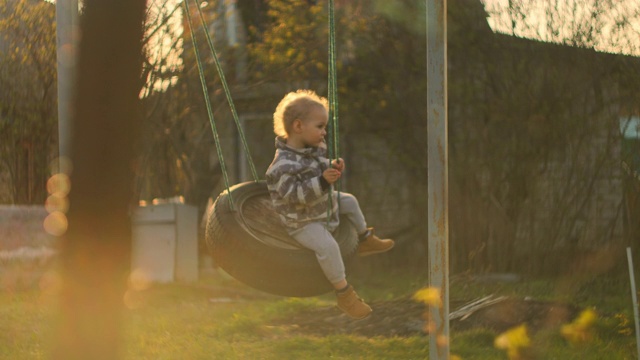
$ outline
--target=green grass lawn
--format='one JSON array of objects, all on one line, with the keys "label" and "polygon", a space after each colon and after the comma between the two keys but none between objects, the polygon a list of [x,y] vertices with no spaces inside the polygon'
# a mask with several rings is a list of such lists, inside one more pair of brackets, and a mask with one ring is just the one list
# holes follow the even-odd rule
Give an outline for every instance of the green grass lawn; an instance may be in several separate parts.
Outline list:
[{"label": "green grass lawn", "polygon": [[[334,306],[331,294],[311,298],[293,299],[265,295],[222,276],[214,275],[202,278],[197,284],[187,285],[174,284],[158,285],[137,293],[128,303],[130,308],[125,311],[123,326],[123,359],[428,359],[429,336],[422,336],[385,338],[351,335],[311,336],[291,327],[270,325],[274,319],[284,318],[316,308]],[[583,306],[594,307],[600,315],[588,342],[571,345],[556,330],[542,331],[531,336],[531,345],[523,354],[529,359],[636,359],[636,350],[631,301],[623,280],[617,282],[607,279],[588,283],[570,293],[560,290],[556,281],[533,281],[514,284],[482,284],[453,281],[451,287],[451,299],[469,299],[489,294],[526,296],[567,301]],[[55,298],[35,290],[15,292],[0,292],[0,359],[47,359],[56,311]],[[395,273],[369,281],[363,277],[353,279],[364,298],[372,300],[387,300],[416,292],[426,280],[422,275]],[[508,359],[505,351],[494,348],[495,333],[485,328],[451,333],[451,353],[462,359]]]}]

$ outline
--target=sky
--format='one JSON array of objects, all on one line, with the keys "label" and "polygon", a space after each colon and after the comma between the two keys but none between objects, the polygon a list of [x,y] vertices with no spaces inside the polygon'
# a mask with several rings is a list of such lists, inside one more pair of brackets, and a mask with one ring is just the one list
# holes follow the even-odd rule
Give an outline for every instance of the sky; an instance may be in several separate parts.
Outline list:
[{"label": "sky", "polygon": [[[149,46],[149,63],[159,70],[166,72],[178,69],[182,66],[182,60],[181,55],[183,38],[181,38],[182,32],[182,23],[181,10],[176,8],[182,6],[182,0],[147,0],[149,17],[147,34],[150,38],[148,43],[156,46]],[[177,77],[159,79],[148,79],[153,86],[143,88],[140,97],[148,96],[152,91],[165,89],[170,85],[177,83]],[[160,25],[167,16],[169,18],[167,26]]]},{"label": "sky", "polygon": [[[599,51],[628,54],[640,56],[640,1],[636,0],[481,0],[490,16],[488,22],[494,31],[545,41],[592,47]],[[518,25],[512,26],[512,19]],[[509,6],[510,2],[516,5]]]}]

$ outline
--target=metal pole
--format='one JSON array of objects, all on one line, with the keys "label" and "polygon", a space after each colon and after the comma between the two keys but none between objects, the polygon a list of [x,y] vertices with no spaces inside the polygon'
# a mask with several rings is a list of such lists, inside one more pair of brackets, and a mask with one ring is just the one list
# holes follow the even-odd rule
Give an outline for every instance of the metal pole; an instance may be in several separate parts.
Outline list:
[{"label": "metal pole", "polygon": [[637,297],[635,279],[633,267],[633,263],[631,249],[630,247],[627,247],[627,255],[629,272],[631,289],[633,305],[636,335],[636,341],[638,357],[640,358],[640,329],[638,304]]},{"label": "metal pole", "polygon": [[[70,158],[70,142],[71,132],[70,123],[76,58],[76,43],[74,39],[75,26],[77,21],[78,7],[77,0],[56,0],[57,60],[57,69],[58,113],[59,153],[59,158]],[[64,171],[61,165],[60,171]]]},{"label": "metal pole", "polygon": [[447,97],[447,24],[446,20],[447,0],[427,0],[427,80],[428,182],[428,221],[429,283],[430,287],[439,289],[441,299],[441,306],[430,305],[429,309],[430,333],[430,360],[449,359],[449,296],[448,201],[448,137],[447,130],[448,120]]},{"label": "metal pole", "polygon": [[82,38],[78,43],[76,80],[73,84],[71,116],[72,134],[70,148],[72,152],[73,168],[69,195],[68,228],[60,245],[59,267],[62,280],[58,303],[59,308],[50,357],[55,360],[115,360],[123,358],[123,300],[131,263],[131,192],[134,177],[131,166],[141,123],[136,115],[140,108],[139,101],[143,29],[146,0],[122,0],[118,1],[86,0],[81,24]]}]

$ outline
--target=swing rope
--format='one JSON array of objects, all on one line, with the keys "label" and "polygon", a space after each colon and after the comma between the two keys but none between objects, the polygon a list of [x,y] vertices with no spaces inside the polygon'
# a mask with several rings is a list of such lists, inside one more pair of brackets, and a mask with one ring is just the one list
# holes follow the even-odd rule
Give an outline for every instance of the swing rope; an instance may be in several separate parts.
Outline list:
[{"label": "swing rope", "polygon": [[256,182],[259,180],[251,154],[241,125],[239,119],[225,76],[208,30],[208,27],[198,0],[194,0],[203,26],[205,35],[220,78],[229,105],[237,128],[242,142],[246,158],[251,168],[253,177]]},{"label": "swing rope", "polygon": [[[328,43],[329,51],[328,62],[328,77],[329,127],[329,164],[334,159],[339,159],[338,126],[338,103],[337,80],[336,57],[335,34],[335,21],[334,0],[328,0],[328,7],[329,36]],[[327,223],[329,223],[331,218],[331,210],[333,206],[332,188],[330,186],[329,191],[329,205],[327,211]],[[338,205],[340,196],[340,187],[338,183],[337,189]]]},{"label": "swing rope", "polygon": [[334,0],[329,0],[329,48],[328,71],[328,94],[329,108],[330,130],[330,138],[332,144],[329,151],[330,160],[339,158],[338,121],[338,104],[337,81],[336,56],[335,33],[335,23]]},{"label": "swing rope", "polygon": [[212,130],[218,156],[222,171],[225,184],[229,198],[230,207],[233,211],[234,206],[230,191],[229,181],[225,163],[221,148],[220,141],[216,127],[207,87],[202,64],[200,57],[194,30],[187,1],[184,2],[185,11],[189,27],[196,60],[206,106],[209,119]]}]

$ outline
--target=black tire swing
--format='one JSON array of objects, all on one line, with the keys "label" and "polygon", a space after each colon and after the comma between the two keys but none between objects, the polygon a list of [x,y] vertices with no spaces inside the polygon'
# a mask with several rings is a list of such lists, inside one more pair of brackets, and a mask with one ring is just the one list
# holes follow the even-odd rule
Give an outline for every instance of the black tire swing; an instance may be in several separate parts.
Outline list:
[{"label": "black tire swing", "polygon": [[[208,218],[206,230],[206,241],[216,263],[233,277],[254,288],[277,295],[302,297],[318,295],[332,290],[332,286],[327,280],[319,265],[313,252],[301,246],[287,234],[272,206],[265,181],[238,183],[221,194],[215,202]],[[345,263],[348,269],[348,261],[354,257],[357,247],[357,233],[347,218],[341,220],[341,224],[334,235],[340,247]],[[229,193],[233,199],[234,209],[229,200]]]},{"label": "black tire swing", "polygon": [[[245,153],[253,174],[254,181],[241,183],[230,187],[216,129],[203,70],[187,1],[184,4],[206,105],[226,188],[218,197],[208,212],[208,217],[205,235],[206,244],[216,264],[234,278],[254,288],[277,295],[298,297],[315,296],[331,291],[333,287],[326,278],[316,259],[314,252],[299,245],[285,230],[272,206],[266,183],[259,180],[221,67],[207,28],[198,0],[194,0],[215,64],[244,147]],[[329,0],[329,133],[333,135],[333,143],[330,147],[330,158],[337,157],[337,88],[335,70],[335,30],[333,0]],[[347,218],[341,218],[340,225],[333,235],[338,243],[348,272],[350,262],[355,256],[358,244],[356,230]]]}]

